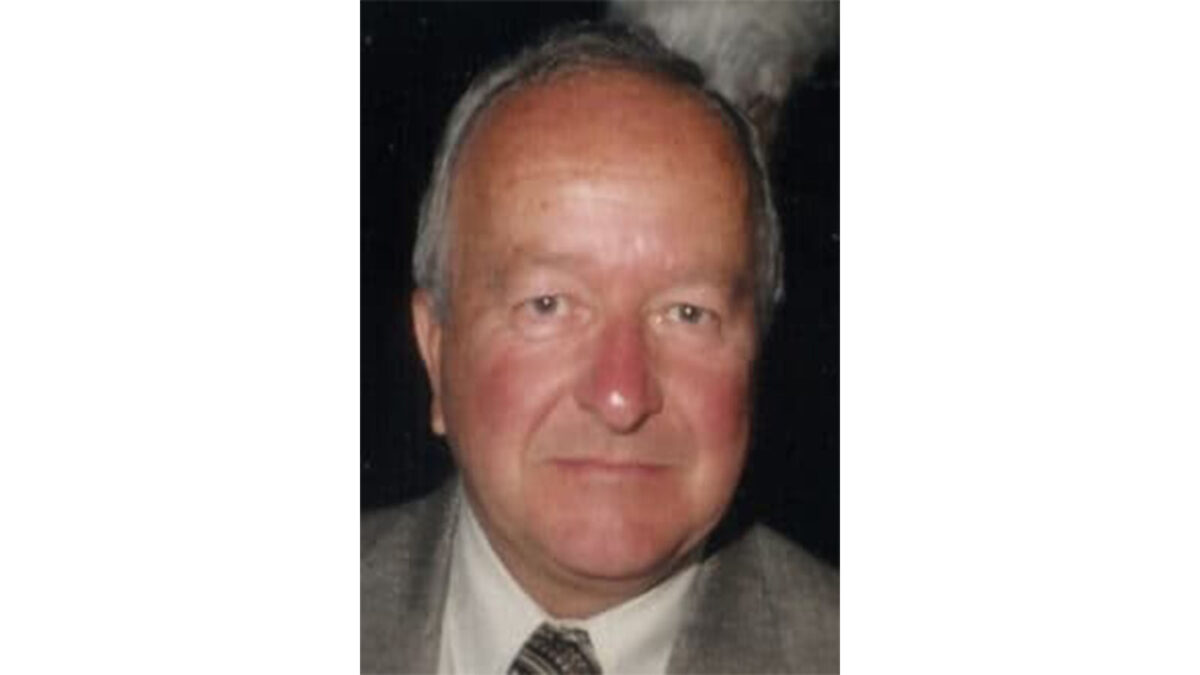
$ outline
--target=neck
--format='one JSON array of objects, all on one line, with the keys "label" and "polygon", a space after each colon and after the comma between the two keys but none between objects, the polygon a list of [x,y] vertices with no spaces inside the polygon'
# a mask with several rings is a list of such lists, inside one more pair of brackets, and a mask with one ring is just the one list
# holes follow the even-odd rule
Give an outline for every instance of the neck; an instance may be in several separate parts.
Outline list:
[{"label": "neck", "polygon": [[571,573],[565,570],[535,568],[492,541],[492,546],[502,563],[518,584],[546,613],[557,619],[587,619],[639,596],[673,575],[693,560],[694,556],[690,555],[654,573],[626,579],[595,578]]},{"label": "neck", "polygon": [[496,535],[482,519],[475,519],[487,544],[516,583],[544,612],[557,619],[587,619],[641,595],[699,559],[702,546],[696,546],[691,552],[668,559],[665,564],[646,573],[616,578],[591,576],[577,573],[547,561],[535,561],[519,554],[503,538]]}]

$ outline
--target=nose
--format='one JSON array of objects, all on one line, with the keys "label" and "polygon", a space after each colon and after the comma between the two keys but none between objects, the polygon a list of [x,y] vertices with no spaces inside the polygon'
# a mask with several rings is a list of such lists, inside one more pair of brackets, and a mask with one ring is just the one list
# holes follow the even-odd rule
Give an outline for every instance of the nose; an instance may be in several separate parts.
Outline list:
[{"label": "nose", "polygon": [[614,432],[629,433],[637,430],[647,419],[660,411],[663,404],[662,393],[653,368],[640,322],[613,322],[603,328],[592,351],[591,360],[576,389],[575,396],[581,407],[588,411]]}]

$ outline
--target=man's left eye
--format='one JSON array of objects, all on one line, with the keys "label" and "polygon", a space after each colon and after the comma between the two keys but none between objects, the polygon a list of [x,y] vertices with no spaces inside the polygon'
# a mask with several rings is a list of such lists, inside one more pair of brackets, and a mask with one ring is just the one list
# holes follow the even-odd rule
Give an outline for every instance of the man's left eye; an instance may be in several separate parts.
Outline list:
[{"label": "man's left eye", "polygon": [[682,323],[697,325],[712,319],[713,317],[712,313],[708,310],[698,306],[686,303],[680,303],[669,308],[668,315],[672,319]]}]

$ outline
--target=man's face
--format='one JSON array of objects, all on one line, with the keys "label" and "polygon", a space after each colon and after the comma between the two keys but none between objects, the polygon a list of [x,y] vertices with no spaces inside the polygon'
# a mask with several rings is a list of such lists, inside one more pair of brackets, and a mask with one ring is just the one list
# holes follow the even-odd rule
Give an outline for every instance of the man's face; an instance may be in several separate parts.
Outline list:
[{"label": "man's face", "polygon": [[749,429],[748,388],[756,344],[748,199],[741,159],[722,123],[694,97],[635,74],[610,71],[571,75],[509,96],[483,115],[464,149],[452,189],[449,313],[437,322],[425,293],[414,299],[415,324],[434,390],[433,427],[448,437],[473,506],[496,551],[516,576],[551,578],[568,583],[654,581],[703,540],[724,512],[743,466]]}]

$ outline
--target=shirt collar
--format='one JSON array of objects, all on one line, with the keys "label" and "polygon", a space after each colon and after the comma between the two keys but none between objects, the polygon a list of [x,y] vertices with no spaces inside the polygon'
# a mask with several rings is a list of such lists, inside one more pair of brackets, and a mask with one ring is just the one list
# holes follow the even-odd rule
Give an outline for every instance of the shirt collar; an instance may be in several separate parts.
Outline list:
[{"label": "shirt collar", "polygon": [[697,565],[693,562],[643,594],[588,619],[574,624],[588,631],[604,673],[661,673],[665,671],[671,648],[682,624],[687,595],[697,571]]},{"label": "shirt collar", "polygon": [[545,618],[545,614],[519,586],[495,554],[473,512],[468,499],[462,495],[459,524],[453,549],[445,622],[450,641],[448,653],[456,673],[504,673],[524,642]]}]

